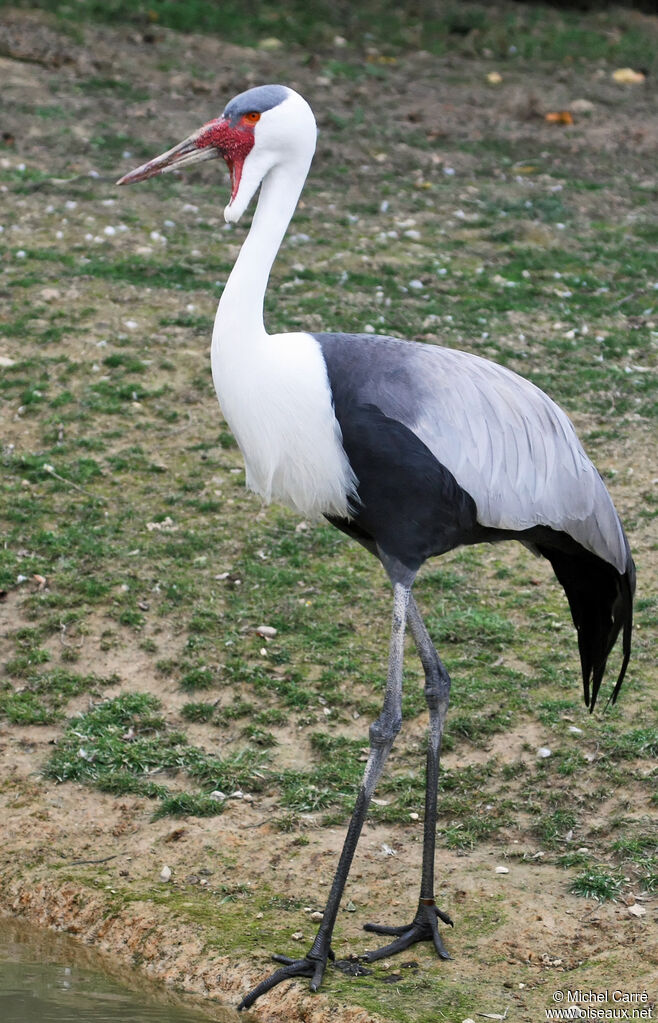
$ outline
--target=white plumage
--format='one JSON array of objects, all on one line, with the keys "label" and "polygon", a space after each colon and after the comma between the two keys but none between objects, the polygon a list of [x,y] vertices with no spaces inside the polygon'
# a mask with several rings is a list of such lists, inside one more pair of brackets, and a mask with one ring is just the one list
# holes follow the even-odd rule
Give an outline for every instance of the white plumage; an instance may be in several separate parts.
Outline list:
[{"label": "white plumage", "polygon": [[269,336],[264,332],[246,337],[239,348],[221,341],[221,304],[212,344],[212,371],[216,390],[225,418],[237,440],[245,460],[247,485],[266,501],[276,500],[289,506],[307,518],[316,518],[323,514],[344,518],[350,514],[350,503],[355,500],[357,482],[343,448],[341,431],[334,412],[326,367],[318,342],[306,333],[291,333]]}]

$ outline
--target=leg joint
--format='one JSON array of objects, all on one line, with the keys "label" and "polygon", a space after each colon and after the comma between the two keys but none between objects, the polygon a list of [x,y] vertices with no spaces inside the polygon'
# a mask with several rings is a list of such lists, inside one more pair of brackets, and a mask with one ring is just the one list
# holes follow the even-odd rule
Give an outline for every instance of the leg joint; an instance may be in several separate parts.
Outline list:
[{"label": "leg joint", "polygon": [[438,710],[443,703],[446,707],[449,701],[450,689],[450,678],[445,674],[439,673],[433,674],[426,676],[424,691],[427,704],[430,709]]},{"label": "leg joint", "polygon": [[434,650],[432,649],[433,656],[429,659],[423,658],[423,665],[425,672],[425,693],[428,703],[430,699],[448,701],[451,685],[451,679],[445,667]]},{"label": "leg joint", "polygon": [[369,739],[371,748],[380,748],[390,745],[400,730],[402,722],[402,717],[398,714],[387,714],[383,713],[376,721],[371,724],[369,731]]}]

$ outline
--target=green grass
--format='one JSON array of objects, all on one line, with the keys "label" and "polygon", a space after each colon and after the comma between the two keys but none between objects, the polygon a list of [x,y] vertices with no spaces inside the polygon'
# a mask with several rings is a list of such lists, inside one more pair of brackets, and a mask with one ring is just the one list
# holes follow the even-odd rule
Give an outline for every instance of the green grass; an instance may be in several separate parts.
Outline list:
[{"label": "green grass", "polygon": [[557,810],[542,818],[535,828],[535,832],[543,847],[554,848],[559,848],[564,842],[577,824],[577,815],[571,810]]},{"label": "green grass", "polygon": [[183,793],[164,796],[154,814],[152,818],[157,819],[166,816],[189,816],[202,817],[215,816],[223,812],[223,801],[211,798],[210,795]]},{"label": "green grass", "polygon": [[606,870],[602,867],[593,867],[576,876],[570,884],[569,888],[571,892],[582,897],[596,900],[602,902],[610,900],[617,901],[623,885],[623,878]]},{"label": "green grass", "polygon": [[[8,672],[21,677],[13,685],[7,681],[0,690],[0,716],[13,724],[50,724],[63,717],[64,709],[72,698],[84,693],[99,694],[105,688],[117,683],[117,677],[103,678],[93,675],[83,676],[61,667],[41,673],[32,670],[33,654],[26,665],[21,661],[19,671],[15,660],[7,665]],[[48,660],[47,656],[36,660]]]},{"label": "green grass", "polygon": [[[247,9],[233,0],[218,5],[209,0],[191,0],[183,5],[166,0],[142,0],[130,4],[125,0],[88,0],[72,19],[71,7],[60,0],[23,0],[23,5],[50,10],[77,29],[78,18],[131,26],[151,37],[160,25],[183,32],[213,33],[242,45],[252,45],[273,37],[286,44],[316,50],[330,49],[337,33],[347,38],[353,48],[375,43],[389,53],[421,47],[437,54],[484,52],[499,60],[542,62],[566,59],[579,65],[587,61],[615,61],[618,66],[634,61],[640,66],[651,67],[656,56],[643,29],[619,11],[601,13],[584,24],[579,12],[558,11],[547,5],[518,6],[505,4],[497,18],[491,18],[486,4],[452,2],[434,8],[369,0],[357,7],[317,0],[309,4],[291,0],[282,5],[258,4]],[[361,69],[341,55],[330,62],[330,73],[350,79],[382,75],[385,69],[371,53],[372,62]],[[84,87],[92,93],[108,91],[132,101],[144,98],[144,91],[109,77],[89,78]],[[617,34],[620,24],[625,28],[622,36]]]},{"label": "green grass", "polygon": [[[222,800],[211,799],[210,792],[216,790],[232,791],[241,786],[258,787],[260,783],[259,757],[244,750],[221,760],[188,743],[185,734],[171,727],[159,713],[161,702],[150,694],[131,692],[101,703],[91,710],[72,719],[45,768],[45,775],[60,782],[73,780],[95,785],[102,790],[118,794],[133,793],[159,799],[156,816],[179,815],[208,816],[222,812]],[[193,784],[205,786],[207,792],[173,792],[159,779],[185,773]]]},{"label": "green grass", "polygon": [[192,702],[184,705],[181,709],[181,715],[184,719],[192,722],[201,723],[207,722],[212,720],[215,714],[216,709],[214,704],[201,702]]}]

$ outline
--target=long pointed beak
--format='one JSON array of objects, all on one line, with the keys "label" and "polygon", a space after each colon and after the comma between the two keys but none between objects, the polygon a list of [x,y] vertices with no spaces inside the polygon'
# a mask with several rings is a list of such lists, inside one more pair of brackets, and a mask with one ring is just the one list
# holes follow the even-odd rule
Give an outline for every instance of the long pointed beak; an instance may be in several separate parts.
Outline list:
[{"label": "long pointed beak", "polygon": [[221,154],[214,145],[209,145],[207,141],[201,142],[203,135],[207,140],[207,125],[200,129],[169,150],[124,175],[117,181],[117,185],[125,185],[142,181],[159,174],[171,171],[210,159],[218,158]]}]

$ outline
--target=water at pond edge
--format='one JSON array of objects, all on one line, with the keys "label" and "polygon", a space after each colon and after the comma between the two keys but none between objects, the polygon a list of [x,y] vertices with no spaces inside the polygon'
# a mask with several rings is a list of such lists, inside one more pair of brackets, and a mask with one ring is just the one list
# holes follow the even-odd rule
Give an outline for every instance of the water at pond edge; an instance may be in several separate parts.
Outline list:
[{"label": "water at pond edge", "polygon": [[214,1003],[204,1012],[194,998],[186,1000],[115,961],[109,961],[65,935],[34,927],[0,915],[0,1022],[5,1023],[157,1023],[226,1023],[237,1018],[235,1011]]}]

